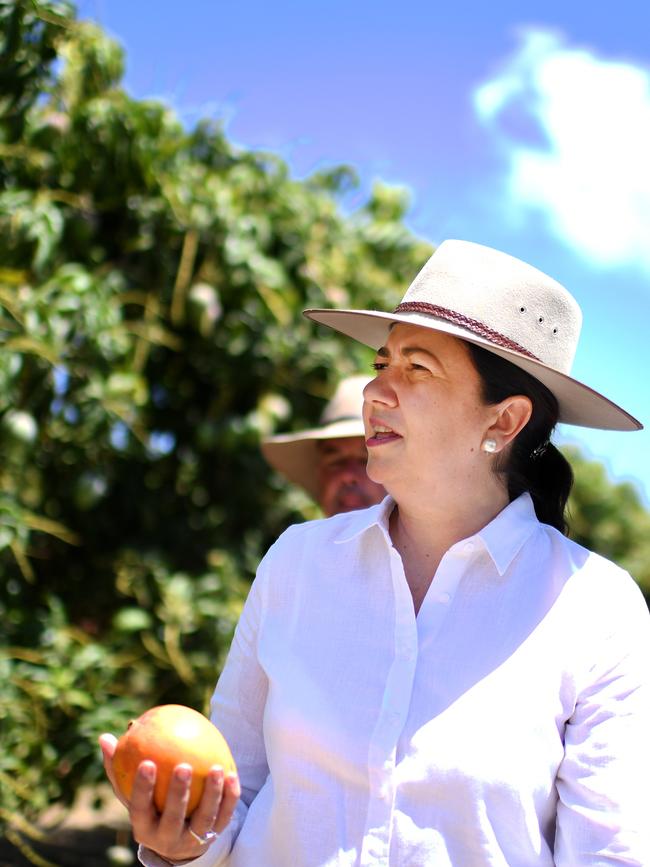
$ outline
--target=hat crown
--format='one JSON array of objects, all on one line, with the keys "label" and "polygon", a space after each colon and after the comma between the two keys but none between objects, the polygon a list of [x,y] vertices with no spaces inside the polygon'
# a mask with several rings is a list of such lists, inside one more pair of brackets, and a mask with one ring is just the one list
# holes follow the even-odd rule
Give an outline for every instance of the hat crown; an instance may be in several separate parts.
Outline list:
[{"label": "hat crown", "polygon": [[450,320],[497,343],[528,355],[559,371],[569,374],[577,346],[582,322],[581,311],[573,296],[558,282],[532,266],[503,252],[468,241],[448,240],[441,244],[411,283],[398,309],[402,312],[426,313]]},{"label": "hat crown", "polygon": [[336,389],[334,394],[323,411],[320,420],[321,425],[330,424],[337,421],[356,419],[354,420],[362,420],[363,390],[373,377],[361,375],[356,375],[345,378],[341,381]]}]

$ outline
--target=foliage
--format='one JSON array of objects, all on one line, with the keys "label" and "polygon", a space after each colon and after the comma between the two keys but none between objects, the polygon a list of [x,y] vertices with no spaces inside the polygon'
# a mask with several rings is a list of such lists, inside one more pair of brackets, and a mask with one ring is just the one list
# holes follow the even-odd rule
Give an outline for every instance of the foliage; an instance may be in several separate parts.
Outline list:
[{"label": "foliage", "polygon": [[[286,524],[315,514],[307,499],[272,475],[259,455],[259,437],[277,429],[312,425],[336,379],[369,363],[367,351],[305,321],[299,312],[308,306],[391,306],[430,251],[402,225],[408,201],[403,191],[377,184],[364,204],[345,214],[342,198],[356,182],[353,170],[339,166],[298,181],[276,156],[234,148],[217,123],[205,121],[188,130],[162,103],[132,100],[120,86],[123,52],[95,26],[77,21],[69,4],[52,0],[0,0],[0,443],[3,459],[0,469],[0,718],[3,746],[0,762],[0,823],[35,818],[53,801],[69,802],[80,784],[102,778],[95,738],[102,730],[122,731],[129,717],[156,703],[175,701],[205,709],[253,571],[263,551]],[[598,468],[576,457],[579,473],[573,507],[577,537],[624,563],[650,588],[648,518],[629,487],[611,487]]]},{"label": "foliage", "polygon": [[285,525],[314,513],[309,501],[271,476],[259,453],[259,437],[281,426],[312,424],[337,377],[369,363],[367,352],[317,328],[299,315],[303,307],[350,303],[388,306],[430,250],[401,224],[408,203],[403,191],[379,185],[358,209],[344,215],[343,197],[356,180],[352,170],[338,166],[298,182],[276,156],[234,148],[216,123],[202,122],[188,131],[162,103],[132,100],[120,86],[123,52],[94,25],[76,21],[68,3],[0,0],[2,51],[0,119],[0,424],[0,544],[2,657],[0,795],[6,809],[34,818],[49,802],[70,800],[81,782],[101,777],[95,738],[102,729],[121,731],[129,717],[156,703],[175,700],[205,709],[252,573],[263,551]]},{"label": "foliage", "polygon": [[650,603],[650,514],[641,501],[637,490],[628,482],[613,484],[608,478],[603,465],[596,461],[585,460],[576,447],[563,449],[574,470],[575,480],[568,506],[571,535],[576,541],[614,561],[632,574],[639,584],[646,598]]}]

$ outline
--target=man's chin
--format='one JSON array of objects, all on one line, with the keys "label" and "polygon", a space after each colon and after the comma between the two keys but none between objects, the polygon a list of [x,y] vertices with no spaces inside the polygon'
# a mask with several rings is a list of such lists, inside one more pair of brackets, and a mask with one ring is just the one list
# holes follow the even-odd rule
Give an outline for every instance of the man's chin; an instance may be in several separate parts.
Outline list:
[{"label": "man's chin", "polygon": [[366,508],[370,505],[370,503],[367,498],[357,494],[347,494],[336,499],[336,512],[344,512]]}]

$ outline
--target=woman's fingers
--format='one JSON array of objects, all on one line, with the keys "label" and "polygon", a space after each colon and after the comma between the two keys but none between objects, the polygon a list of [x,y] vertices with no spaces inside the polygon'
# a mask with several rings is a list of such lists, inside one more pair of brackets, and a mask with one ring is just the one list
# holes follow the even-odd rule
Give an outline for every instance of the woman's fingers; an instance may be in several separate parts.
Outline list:
[{"label": "woman's fingers", "polygon": [[209,843],[209,839],[203,844],[196,838],[204,838],[212,832],[221,833],[230,821],[240,795],[240,787],[237,775],[233,773],[225,774],[220,766],[213,766],[207,776],[199,804],[192,814],[190,821],[186,819],[193,768],[188,764],[180,764],[175,767],[170,779],[164,811],[159,815],[154,803],[154,794],[157,772],[155,762],[142,761],[136,773],[129,802],[125,800],[117,787],[113,770],[113,759],[117,739],[111,734],[102,734],[99,739],[107,775],[117,795],[129,810],[134,838],[140,843],[167,857],[177,859],[191,859],[200,854]]},{"label": "woman's fingers", "polygon": [[200,802],[190,818],[189,826],[193,833],[201,837],[214,830],[222,798],[224,786],[224,772],[220,766],[215,765],[210,770],[206,778],[204,787]]},{"label": "woman's fingers", "polygon": [[102,754],[105,771],[117,797],[124,805],[128,807],[127,801],[121,793],[117,785],[113,769],[113,758],[118,739],[113,735],[109,733],[103,733],[99,738],[99,742]]},{"label": "woman's fingers", "polygon": [[224,782],[222,799],[214,826],[214,830],[219,834],[223,831],[230,821],[234,812],[241,793],[239,780],[237,774],[233,772],[226,775]]},{"label": "woman's fingers", "polygon": [[192,775],[191,765],[183,763],[176,766],[173,771],[170,780],[164,808],[159,820],[159,833],[167,839],[178,841],[186,829],[185,817],[189,800]]},{"label": "woman's fingers", "polygon": [[129,810],[134,828],[136,822],[151,822],[157,819],[157,812],[153,801],[157,772],[157,768],[154,762],[149,760],[144,760],[139,765],[134,778],[129,805]]},{"label": "woman's fingers", "polygon": [[117,738],[110,733],[102,733],[99,738],[99,743],[101,747],[103,755],[112,759],[117,743]]},{"label": "woman's fingers", "polygon": [[146,803],[144,787],[142,791],[143,800],[141,812],[135,813],[132,800],[131,818],[136,839],[165,857],[182,860],[195,858],[204,852],[209,844],[213,826],[222,802],[223,786],[223,770],[216,766],[208,774],[200,802],[189,820],[185,819],[189,799],[192,774],[192,767],[186,764],[180,764],[175,767],[171,777],[164,809],[160,816],[156,815],[148,821],[145,812]]}]

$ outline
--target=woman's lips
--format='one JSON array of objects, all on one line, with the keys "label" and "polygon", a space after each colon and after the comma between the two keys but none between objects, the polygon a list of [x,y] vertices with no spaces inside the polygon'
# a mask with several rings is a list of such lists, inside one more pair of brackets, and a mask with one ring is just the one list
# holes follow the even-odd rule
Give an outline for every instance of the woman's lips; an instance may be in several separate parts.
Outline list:
[{"label": "woman's lips", "polygon": [[371,435],[366,440],[367,447],[375,447],[396,441],[402,437],[387,425],[383,424],[379,419],[369,419],[369,426],[372,431]]}]

